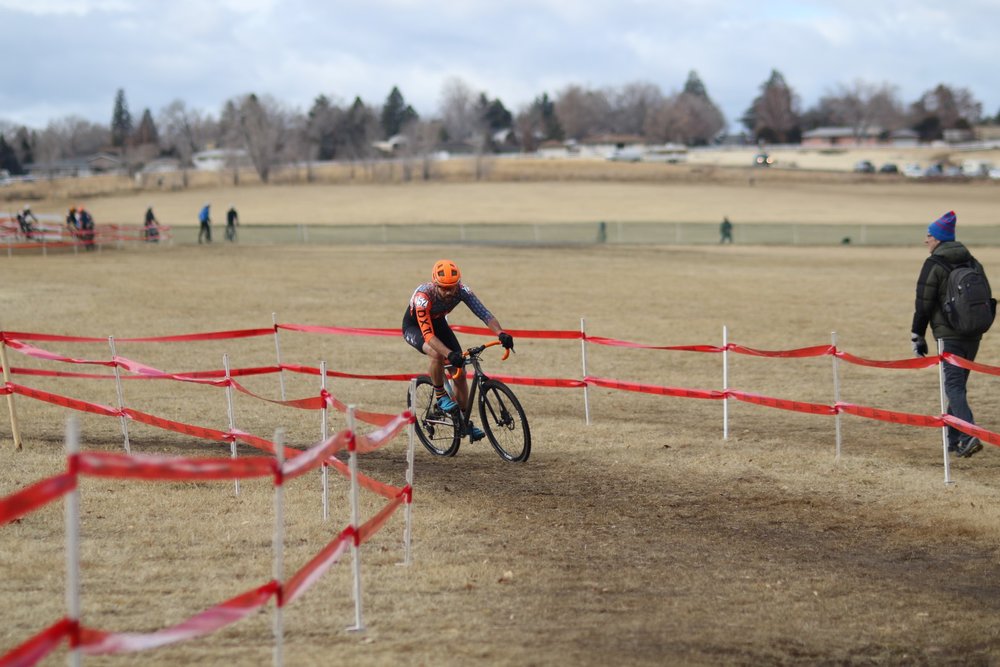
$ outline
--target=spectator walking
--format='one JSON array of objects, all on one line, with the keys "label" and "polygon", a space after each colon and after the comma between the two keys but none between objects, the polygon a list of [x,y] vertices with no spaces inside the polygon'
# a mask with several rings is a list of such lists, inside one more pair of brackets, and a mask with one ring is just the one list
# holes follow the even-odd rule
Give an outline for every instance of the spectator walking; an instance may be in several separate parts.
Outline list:
[{"label": "spectator walking", "polygon": [[147,209],[144,220],[144,237],[145,241],[154,243],[158,242],[159,236],[159,223],[153,211],[152,204]]},{"label": "spectator walking", "polygon": [[722,244],[727,242],[733,244],[732,229],[733,226],[728,217],[724,216],[723,220],[720,224],[720,239],[719,243]]},{"label": "spectator walking", "polygon": [[206,243],[211,243],[211,232],[210,207],[210,203],[206,203],[200,211],[198,217],[200,225],[198,239],[198,243],[201,244],[204,238]]},{"label": "spectator walking", "polygon": [[[982,267],[963,244],[955,240],[956,214],[950,211],[929,225],[925,239],[929,254],[923,265],[916,283],[915,309],[911,329],[911,340],[914,353],[918,356],[927,356],[928,345],[924,337],[926,327],[930,324],[934,338],[941,341],[941,351],[972,361],[976,358],[983,332],[970,334],[957,331],[944,306],[947,294],[950,274],[960,267],[968,267],[982,271]],[[969,423],[974,423],[973,414],[967,400],[967,382],[970,370],[945,362],[943,368],[945,393],[948,400],[947,413]],[[964,433],[949,425],[947,429],[948,450],[960,457],[969,457],[983,449],[979,438]],[[988,305],[995,313],[995,300]]]},{"label": "spectator walking", "polygon": [[236,228],[239,224],[239,217],[234,204],[231,204],[229,210],[227,211],[225,237],[227,241],[235,242],[237,233]]}]

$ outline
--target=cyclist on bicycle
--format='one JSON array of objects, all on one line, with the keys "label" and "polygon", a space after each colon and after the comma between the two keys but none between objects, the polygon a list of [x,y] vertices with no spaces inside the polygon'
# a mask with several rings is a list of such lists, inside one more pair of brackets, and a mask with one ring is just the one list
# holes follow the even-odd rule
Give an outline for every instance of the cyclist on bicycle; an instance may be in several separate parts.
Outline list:
[{"label": "cyclist on bicycle", "polygon": [[[449,260],[439,260],[433,267],[431,281],[418,286],[412,296],[402,322],[402,332],[406,342],[430,358],[429,374],[437,399],[437,406],[447,413],[468,402],[468,384],[464,374],[454,382],[459,403],[448,396],[444,388],[444,369],[445,363],[460,369],[463,365],[463,356],[458,340],[445,318],[460,302],[464,302],[498,338],[505,349],[514,349],[513,337],[504,331],[496,319],[468,286],[461,282],[461,273],[456,264]],[[470,438],[474,442],[484,437],[484,432],[470,423]]]}]

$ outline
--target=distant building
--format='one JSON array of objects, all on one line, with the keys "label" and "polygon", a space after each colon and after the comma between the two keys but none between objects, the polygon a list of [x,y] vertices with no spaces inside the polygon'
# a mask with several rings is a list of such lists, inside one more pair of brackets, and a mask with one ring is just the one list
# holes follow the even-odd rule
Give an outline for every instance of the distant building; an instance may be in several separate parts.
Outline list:
[{"label": "distant building", "polygon": [[803,133],[801,143],[802,147],[822,148],[876,146],[914,147],[920,142],[918,133],[908,128],[902,128],[888,132],[880,126],[872,126],[863,130],[859,131],[851,127],[822,127],[807,131]]},{"label": "distant building", "polygon": [[801,142],[802,147],[815,147],[820,148],[841,147],[872,146],[882,143],[881,138],[883,131],[882,127],[875,126],[859,131],[851,127],[821,127],[803,132]]},{"label": "distant building", "polygon": [[575,143],[555,140],[546,140],[539,145],[536,151],[537,155],[542,158],[556,159],[569,157],[571,154],[575,154]]},{"label": "distant building", "polygon": [[124,167],[122,160],[116,155],[109,153],[97,153],[90,156],[57,160],[46,162],[36,162],[26,166],[27,172],[32,176],[49,178],[80,177],[103,173],[115,173],[121,171]]}]

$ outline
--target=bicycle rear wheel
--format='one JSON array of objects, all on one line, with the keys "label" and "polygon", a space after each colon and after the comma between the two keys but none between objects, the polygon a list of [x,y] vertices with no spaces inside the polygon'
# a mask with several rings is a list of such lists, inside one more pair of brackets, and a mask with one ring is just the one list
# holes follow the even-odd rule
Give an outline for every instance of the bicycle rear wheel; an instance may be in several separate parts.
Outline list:
[{"label": "bicycle rear wheel", "polygon": [[522,407],[510,388],[499,380],[487,379],[482,382],[479,403],[479,413],[485,431],[494,449],[503,459],[513,462],[525,462],[530,455],[531,441],[529,425]]},{"label": "bicycle rear wheel", "polygon": [[433,455],[453,457],[457,452],[461,441],[461,429],[456,425],[454,416],[450,413],[438,409],[433,386],[429,377],[420,375],[417,379],[415,395],[415,407],[410,403],[411,397],[408,391],[407,405],[413,410],[416,417],[415,430],[420,441]]}]

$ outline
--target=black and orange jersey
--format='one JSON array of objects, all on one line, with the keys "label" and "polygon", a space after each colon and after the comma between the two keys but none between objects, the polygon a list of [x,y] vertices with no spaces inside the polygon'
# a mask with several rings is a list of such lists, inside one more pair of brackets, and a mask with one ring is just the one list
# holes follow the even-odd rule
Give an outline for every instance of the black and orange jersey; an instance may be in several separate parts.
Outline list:
[{"label": "black and orange jersey", "polygon": [[487,325],[494,317],[470,288],[463,283],[459,283],[458,289],[449,297],[435,298],[436,291],[432,282],[428,282],[418,286],[411,297],[408,312],[416,319],[425,341],[434,337],[432,321],[438,319],[446,317],[459,303],[464,302],[474,314]]}]

